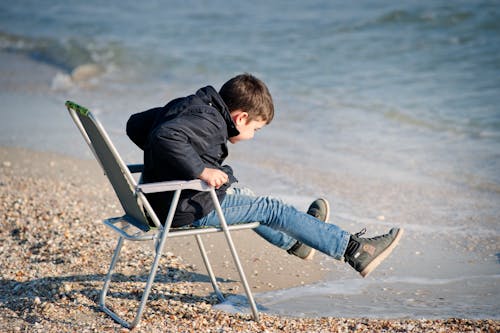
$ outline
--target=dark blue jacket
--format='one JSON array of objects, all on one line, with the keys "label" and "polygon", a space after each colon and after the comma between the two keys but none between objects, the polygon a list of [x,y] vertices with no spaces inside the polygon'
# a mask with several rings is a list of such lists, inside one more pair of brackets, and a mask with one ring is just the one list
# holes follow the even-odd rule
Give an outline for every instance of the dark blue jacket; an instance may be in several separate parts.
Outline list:
[{"label": "dark blue jacket", "polygon": [[[127,134],[131,140],[144,150],[144,164],[143,179],[144,183],[174,180],[190,180],[198,178],[205,167],[220,169],[227,173],[229,177],[229,182],[217,190],[219,200],[223,200],[226,189],[237,179],[233,176],[231,167],[221,165],[228,154],[227,143],[228,138],[239,134],[230,116],[229,110],[220,96],[213,87],[208,86],[200,89],[193,95],[173,100],[163,107],[154,108],[131,116],[127,123]],[[181,195],[174,221],[172,225],[176,227],[187,225],[206,215],[214,209],[208,192],[200,192],[189,190],[184,190]],[[147,194],[149,201],[162,223],[166,220],[173,192]]]}]

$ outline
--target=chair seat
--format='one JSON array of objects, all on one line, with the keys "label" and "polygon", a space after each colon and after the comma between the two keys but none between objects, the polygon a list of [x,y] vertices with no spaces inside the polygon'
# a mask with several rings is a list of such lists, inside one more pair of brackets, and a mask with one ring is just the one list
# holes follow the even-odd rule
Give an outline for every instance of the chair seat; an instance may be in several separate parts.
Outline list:
[{"label": "chair seat", "polygon": [[[131,222],[132,217],[125,215],[124,216],[111,218],[104,220],[103,223],[126,239],[138,241],[148,241],[157,238],[158,232],[157,234],[158,228],[152,228],[146,232],[134,228],[130,230],[136,224]],[[223,231],[222,227],[188,227],[171,228],[168,233],[167,238],[214,233],[222,232]],[[251,222],[249,223],[241,223],[228,225],[228,230],[232,231],[249,229],[253,229],[259,226],[260,222]]]}]

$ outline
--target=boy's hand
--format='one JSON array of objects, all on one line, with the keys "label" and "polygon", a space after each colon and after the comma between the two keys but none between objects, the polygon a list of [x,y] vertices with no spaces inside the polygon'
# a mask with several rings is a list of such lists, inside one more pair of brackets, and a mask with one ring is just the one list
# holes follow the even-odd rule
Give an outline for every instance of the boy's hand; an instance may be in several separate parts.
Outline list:
[{"label": "boy's hand", "polygon": [[198,178],[204,181],[211,186],[218,188],[228,181],[228,175],[222,171],[217,169],[209,168],[205,168]]}]

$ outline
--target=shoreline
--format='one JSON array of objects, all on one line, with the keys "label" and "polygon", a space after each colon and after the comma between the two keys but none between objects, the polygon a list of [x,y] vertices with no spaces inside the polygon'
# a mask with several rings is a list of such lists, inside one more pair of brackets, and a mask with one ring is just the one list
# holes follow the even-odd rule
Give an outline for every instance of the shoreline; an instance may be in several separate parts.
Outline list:
[{"label": "shoreline", "polygon": [[[22,148],[0,147],[0,182],[2,202],[1,216],[2,282],[0,289],[0,326],[7,331],[56,332],[87,331],[91,332],[120,331],[122,327],[97,308],[98,297],[116,239],[99,221],[104,217],[121,215],[121,210],[107,181],[94,160],[81,160],[54,153],[34,151]],[[178,331],[302,332],[319,331],[401,331],[416,332],[445,330],[451,332],[494,332],[500,330],[500,320],[450,319],[421,319],[301,318],[262,314],[260,323],[253,322],[247,314],[232,314],[211,309],[216,301],[195,244],[188,238],[172,239],[160,264],[158,279],[154,286],[141,323],[135,332]],[[322,281],[327,271],[321,264],[321,254],[308,263],[271,246],[250,231],[232,232],[239,255],[253,293],[287,288]],[[118,310],[127,311],[131,317],[137,303],[135,298],[146,273],[149,258],[147,245],[128,246],[124,248],[123,256],[130,259],[129,264],[120,266],[122,274],[117,282],[118,288],[111,290],[111,302]],[[217,234],[204,238],[217,277],[222,281],[221,288],[226,295],[244,294],[230,261],[229,253],[214,246],[220,242]]]}]

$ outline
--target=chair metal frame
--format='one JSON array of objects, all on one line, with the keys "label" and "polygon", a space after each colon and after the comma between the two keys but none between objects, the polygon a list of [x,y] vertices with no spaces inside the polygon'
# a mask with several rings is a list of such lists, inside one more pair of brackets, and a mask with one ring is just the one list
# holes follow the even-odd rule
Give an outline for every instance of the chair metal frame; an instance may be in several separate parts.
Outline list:
[{"label": "chair metal frame", "polygon": [[[232,239],[230,232],[234,230],[253,229],[259,226],[259,222],[237,224],[228,226],[214,188],[200,180],[182,181],[171,181],[143,184],[136,181],[132,174],[142,172],[143,164],[134,164],[126,165],[123,161],[104,128],[88,109],[68,100],[65,104],[71,116],[109,180],[125,212],[124,216],[105,219],[103,223],[118,234],[118,239],[99,299],[99,307],[121,325],[128,328],[134,328],[139,324],[157,272],[160,260],[168,238],[188,236],[194,236],[197,243],[214,291],[220,302],[225,300],[219,287],[202,240],[201,235],[212,233],[223,232],[245,291],[252,313],[253,319],[259,321],[259,314],[253,296]],[[115,267],[125,240],[132,241],[154,241],[155,245],[154,249],[155,255],[139,305],[134,319],[129,322],[106,306],[106,298],[110,285]],[[171,228],[172,223],[181,192],[185,189],[209,192],[220,222],[220,227],[198,228]],[[173,190],[174,194],[165,223],[161,223],[144,194]],[[147,213],[156,227],[151,228],[144,213]]]}]

